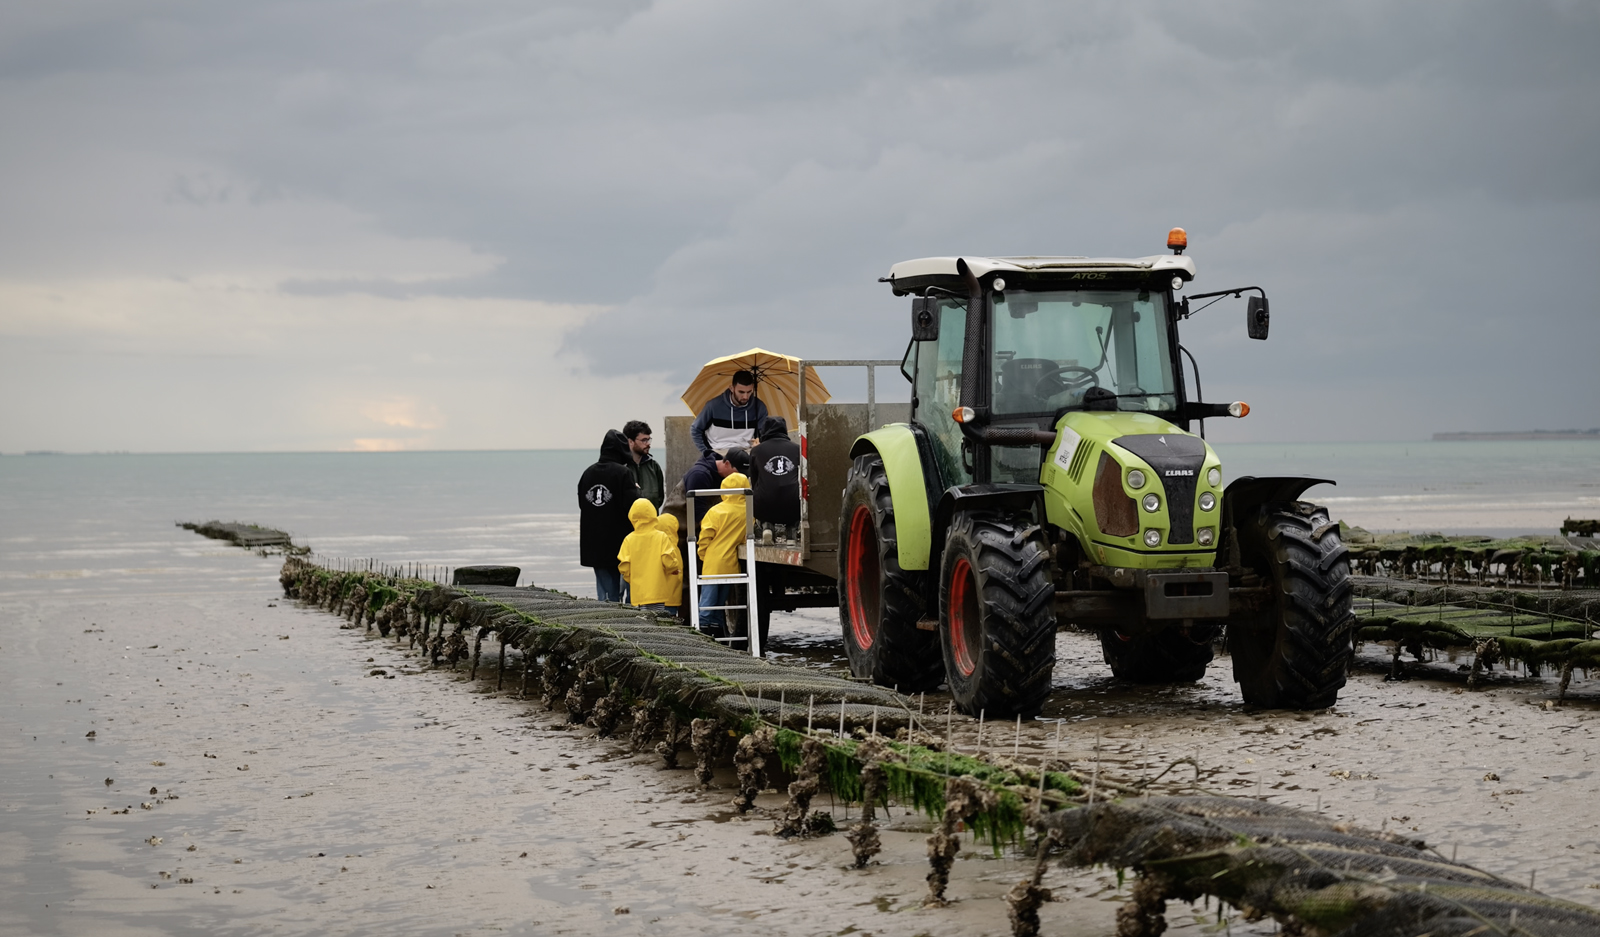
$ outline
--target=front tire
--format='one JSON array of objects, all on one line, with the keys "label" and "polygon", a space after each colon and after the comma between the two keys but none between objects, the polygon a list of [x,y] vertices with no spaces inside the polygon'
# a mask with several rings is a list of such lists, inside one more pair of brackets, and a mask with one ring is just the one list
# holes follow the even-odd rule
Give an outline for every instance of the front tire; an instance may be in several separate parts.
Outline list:
[{"label": "front tire", "polygon": [[965,713],[1000,717],[1037,715],[1049,695],[1055,659],[1054,589],[1048,544],[1040,527],[1029,520],[1017,521],[996,513],[972,511],[959,514],[951,522],[941,567],[941,645],[946,676],[955,705]]},{"label": "front tire", "polygon": [[857,456],[847,477],[840,522],[839,581],[840,617],[844,643],[853,675],[908,693],[938,688],[943,674],[937,634],[915,627],[922,611],[925,573],[900,568],[892,495],[881,458],[875,454]]},{"label": "front tire", "polygon": [[1260,615],[1230,624],[1228,638],[1235,676],[1246,703],[1265,708],[1318,709],[1333,706],[1344,683],[1353,655],[1354,618],[1348,553],[1325,507],[1299,501],[1269,503],[1239,522],[1239,543],[1244,564],[1257,570],[1272,595]]},{"label": "front tire", "polygon": [[1167,684],[1192,683],[1201,679],[1214,656],[1211,636],[1174,628],[1157,632],[1124,636],[1111,629],[1100,631],[1100,638],[1104,659],[1118,679],[1139,684]]}]

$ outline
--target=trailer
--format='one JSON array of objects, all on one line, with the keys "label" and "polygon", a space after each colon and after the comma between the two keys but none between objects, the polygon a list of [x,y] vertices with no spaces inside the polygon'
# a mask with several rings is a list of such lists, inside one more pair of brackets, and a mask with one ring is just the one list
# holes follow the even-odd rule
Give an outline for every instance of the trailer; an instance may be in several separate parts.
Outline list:
[{"label": "trailer", "polygon": [[[801,513],[798,535],[763,541],[759,527],[750,531],[756,559],[757,614],[761,624],[759,645],[764,647],[772,610],[791,612],[801,608],[838,608],[839,520],[846,477],[851,467],[851,448],[860,436],[885,425],[908,421],[910,404],[877,402],[877,368],[901,368],[901,361],[878,359],[829,359],[799,361],[800,395],[798,424],[791,436],[800,447]],[[700,456],[689,438],[693,416],[666,416],[664,472],[671,492],[662,510],[677,515],[686,545],[690,526],[681,484],[675,485]],[[805,400],[805,371],[823,368],[866,368],[867,402],[812,404]],[[749,561],[745,547],[740,547],[740,558]]]}]

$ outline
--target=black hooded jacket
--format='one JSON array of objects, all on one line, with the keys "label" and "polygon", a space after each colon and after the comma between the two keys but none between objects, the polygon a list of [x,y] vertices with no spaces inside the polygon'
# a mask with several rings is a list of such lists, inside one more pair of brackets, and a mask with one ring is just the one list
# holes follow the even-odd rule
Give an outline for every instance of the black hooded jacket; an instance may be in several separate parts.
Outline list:
[{"label": "black hooded jacket", "polygon": [[[722,477],[716,468],[717,456],[713,451],[706,451],[681,479],[686,499],[689,491],[720,488]],[[717,498],[690,498],[693,503],[693,531],[698,532],[700,522],[713,505],[719,502]]]},{"label": "black hooded jacket", "polygon": [[599,460],[584,471],[578,483],[577,490],[580,513],[580,565],[593,568],[614,569],[618,566],[617,556],[622,542],[633,529],[627,513],[640,492],[633,473],[633,463],[626,438],[618,430],[608,430],[600,448]]},{"label": "black hooded jacket", "polygon": [[753,510],[756,520],[795,526],[800,520],[800,447],[788,438],[786,422],[781,416],[762,420],[759,444],[750,453],[750,476],[754,494]]}]

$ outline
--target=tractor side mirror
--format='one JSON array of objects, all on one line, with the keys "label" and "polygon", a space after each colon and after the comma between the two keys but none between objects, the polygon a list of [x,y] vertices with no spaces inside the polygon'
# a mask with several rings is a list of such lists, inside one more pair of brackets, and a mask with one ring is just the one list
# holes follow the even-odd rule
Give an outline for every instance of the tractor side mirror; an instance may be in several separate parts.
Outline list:
[{"label": "tractor side mirror", "polygon": [[912,297],[912,341],[935,341],[939,338],[940,312],[937,298],[931,297]]},{"label": "tractor side mirror", "polygon": [[1247,329],[1248,335],[1251,339],[1264,340],[1268,338],[1270,319],[1268,299],[1264,296],[1249,296],[1247,302]]}]

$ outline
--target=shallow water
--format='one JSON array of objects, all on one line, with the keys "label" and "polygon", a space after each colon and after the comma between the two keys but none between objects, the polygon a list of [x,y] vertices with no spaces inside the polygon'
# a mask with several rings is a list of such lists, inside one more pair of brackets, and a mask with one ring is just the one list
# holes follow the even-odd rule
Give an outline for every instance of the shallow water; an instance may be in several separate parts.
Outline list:
[{"label": "shallow water", "polygon": [[1323,443],[1219,445],[1217,450],[1229,475],[1303,475],[1334,479],[1338,485],[1313,487],[1307,497],[1330,507],[1334,517],[1373,531],[1401,530],[1506,535],[1530,533],[1555,534],[1564,518],[1600,518],[1600,441],[1496,442],[1428,442],[1402,443]]},{"label": "shallow water", "polygon": [[236,520],[281,528],[322,554],[449,567],[478,563],[509,563],[523,567],[523,579],[556,588],[593,588],[593,576],[576,563],[575,479],[593,456],[579,452],[407,453],[369,457],[365,454],[136,455],[0,457],[0,594],[65,594],[229,590],[251,581],[230,558],[238,550],[173,526],[177,521]]},{"label": "shallow water", "polygon": [[[593,574],[576,564],[575,480],[594,455],[586,451],[0,456],[0,593],[57,594],[175,588],[237,588],[238,567],[218,560],[227,550],[171,525],[182,520],[238,520],[282,528],[323,555],[449,567],[474,563],[509,563],[523,568],[523,581],[593,595]],[[1312,488],[1307,497],[1328,504],[1336,517],[1371,530],[1554,534],[1564,517],[1600,517],[1600,442],[1492,443],[1235,444],[1218,446],[1228,478],[1272,473],[1336,478],[1338,485]]]}]

